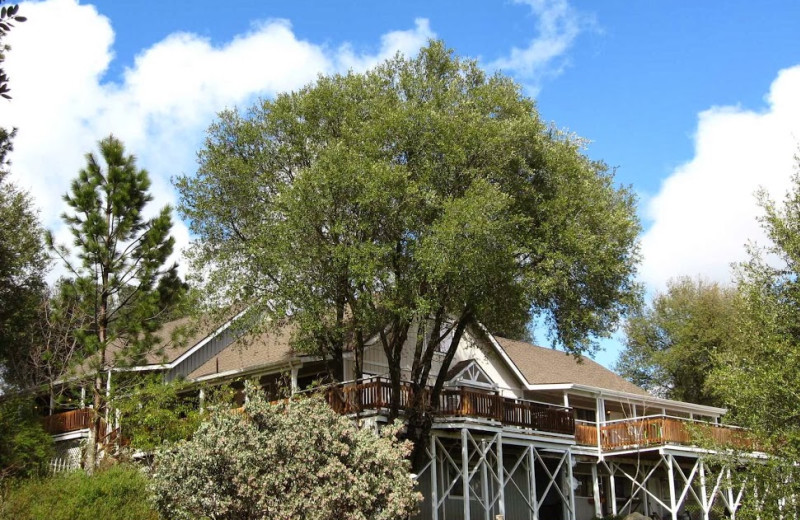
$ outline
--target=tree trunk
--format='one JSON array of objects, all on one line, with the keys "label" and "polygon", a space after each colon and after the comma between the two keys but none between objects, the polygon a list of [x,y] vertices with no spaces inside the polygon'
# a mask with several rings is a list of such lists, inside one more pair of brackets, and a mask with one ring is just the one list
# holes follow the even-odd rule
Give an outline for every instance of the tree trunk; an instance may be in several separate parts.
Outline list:
[{"label": "tree trunk", "polygon": [[[435,414],[438,409],[439,399],[448,371],[466,327],[472,321],[472,312],[468,307],[462,314],[454,329],[452,341],[443,360],[434,385],[429,395],[429,404],[424,408],[416,406],[408,411],[407,439],[413,442],[413,450],[411,456],[411,460],[414,467],[421,467],[426,457],[426,447]],[[425,382],[418,382],[421,387],[425,388]]]}]

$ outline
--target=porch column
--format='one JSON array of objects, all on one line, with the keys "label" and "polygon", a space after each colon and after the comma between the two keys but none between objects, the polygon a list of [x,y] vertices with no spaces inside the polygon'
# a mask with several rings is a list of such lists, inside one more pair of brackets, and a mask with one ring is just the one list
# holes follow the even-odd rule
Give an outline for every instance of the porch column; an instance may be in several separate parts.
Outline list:
[{"label": "porch column", "polygon": [[488,451],[485,439],[482,439],[480,443],[481,458],[480,462],[481,470],[481,493],[483,497],[483,502],[486,507],[484,509],[484,514],[485,520],[491,520],[491,512],[488,506],[489,502],[489,491],[487,461],[487,457]]},{"label": "porch column", "polygon": [[591,472],[593,487],[593,491],[594,507],[595,515],[598,519],[602,517],[602,506],[601,502],[602,498],[600,495],[599,476],[598,471],[597,464],[591,464]]},{"label": "porch column", "polygon": [[599,395],[596,399],[596,426],[597,442],[598,450],[602,450],[602,439],[601,430],[605,423],[605,406],[603,398]]},{"label": "porch column", "polygon": [[612,469],[614,466],[612,462],[608,467],[610,471],[609,472],[609,489],[611,496],[612,515],[616,516],[618,514],[617,505],[616,495],[615,480],[614,473],[616,472]]},{"label": "porch column", "polygon": [[498,485],[498,512],[501,517],[505,519],[505,497],[504,492],[505,476],[503,454],[503,438],[502,433],[497,433],[497,472],[499,480]]},{"label": "porch column", "polygon": [[438,520],[438,486],[437,463],[436,438],[433,433],[430,435],[431,449],[431,470],[430,474],[431,478],[431,504],[433,509],[432,514],[432,520]]},{"label": "porch column", "polygon": [[678,520],[678,515],[675,492],[674,463],[673,455],[666,455],[668,481],[670,498],[670,512],[672,520]]},{"label": "porch column", "polygon": [[529,489],[530,487],[529,496],[531,497],[533,506],[533,520],[539,520],[538,510],[539,508],[538,491],[536,486],[535,467],[535,449],[532,445],[527,447],[528,459],[529,481]]},{"label": "porch column", "polygon": [[569,396],[567,391],[565,389],[563,392],[563,405],[564,407],[568,407],[570,406],[569,401]]},{"label": "porch column", "polygon": [[461,474],[463,489],[463,511],[464,519],[467,520],[471,519],[470,510],[469,460],[468,432],[466,428],[461,428],[461,447],[462,463]]},{"label": "porch column", "polygon": [[707,495],[706,479],[705,472],[705,467],[703,459],[700,459],[699,464],[699,469],[700,487],[702,503],[703,516],[703,520],[709,520],[709,512],[711,505],[711,501]]},{"label": "porch column", "polygon": [[568,451],[567,454],[567,466],[565,470],[567,482],[568,502],[569,513],[568,518],[576,520],[574,482],[573,466],[576,462],[573,458],[572,453]]},{"label": "porch column", "polygon": [[291,367],[291,393],[292,395],[296,394],[299,390],[298,381],[298,377],[299,367]]},{"label": "porch column", "polygon": [[201,413],[204,411],[205,399],[205,389],[201,387],[199,391],[198,397],[199,405],[199,410]]},{"label": "porch column", "polygon": [[80,408],[82,409],[86,407],[86,390],[85,386],[81,386],[80,393]]}]

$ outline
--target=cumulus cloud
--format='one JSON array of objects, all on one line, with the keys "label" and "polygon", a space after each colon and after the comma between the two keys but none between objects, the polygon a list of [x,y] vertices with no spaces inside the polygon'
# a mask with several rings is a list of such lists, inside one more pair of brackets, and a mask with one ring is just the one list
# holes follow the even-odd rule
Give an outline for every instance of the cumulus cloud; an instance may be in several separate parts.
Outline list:
[{"label": "cumulus cloud", "polygon": [[488,64],[489,68],[498,69],[517,78],[525,83],[534,94],[539,90],[539,81],[546,76],[560,73],[565,62],[558,59],[564,56],[582,30],[593,24],[592,18],[580,13],[570,6],[567,0],[513,0],[518,4],[528,5],[536,21],[537,34],[525,48],[512,48],[509,54]]},{"label": "cumulus cloud", "polygon": [[756,219],[762,214],[753,194],[762,187],[779,201],[789,188],[800,137],[800,65],[780,71],[765,99],[768,107],[760,112],[733,106],[715,107],[700,113],[696,132],[694,158],[674,170],[648,204],[646,215],[653,222],[642,239],[643,264],[640,275],[653,289],[663,289],[669,278],[681,275],[702,275],[715,280],[730,280],[730,264],[746,258],[744,244],[749,240],[764,244],[766,239]]},{"label": "cumulus cloud", "polygon": [[[400,51],[411,56],[434,35],[426,19],[417,19],[413,28],[385,33],[376,51],[357,52],[347,43],[335,48],[298,39],[287,20],[268,20],[253,25],[250,31],[220,45],[214,45],[206,38],[190,33],[175,33],[141,51],[116,82],[103,79],[113,59],[114,32],[111,21],[90,5],[79,5],[77,0],[48,0],[23,5],[28,21],[13,30],[7,39],[14,49],[8,53],[5,68],[11,78],[13,101],[3,105],[3,125],[18,127],[12,168],[15,182],[30,191],[41,210],[42,222],[65,243],[69,238],[58,216],[66,209],[61,198],[85,161],[84,153],[95,149],[97,141],[113,132],[150,172],[154,197],[153,212],[165,204],[176,204],[176,195],[169,180],[172,176],[193,171],[203,132],[219,110],[235,106],[247,106],[257,97],[270,97],[279,92],[296,89],[314,80],[320,73],[365,69]],[[176,220],[173,232],[180,247],[188,244],[189,234],[185,224]]]}]

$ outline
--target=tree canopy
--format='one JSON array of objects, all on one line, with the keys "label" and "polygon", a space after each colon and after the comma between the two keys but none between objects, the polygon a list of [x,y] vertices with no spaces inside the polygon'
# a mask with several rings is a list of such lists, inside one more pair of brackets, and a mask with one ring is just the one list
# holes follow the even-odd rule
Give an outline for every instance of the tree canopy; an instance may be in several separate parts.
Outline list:
[{"label": "tree canopy", "polygon": [[[466,328],[479,321],[497,333],[520,337],[533,314],[545,317],[557,344],[576,354],[592,349],[594,337],[607,334],[638,295],[633,279],[638,255],[636,240],[639,229],[631,190],[614,186],[612,171],[580,152],[585,142],[542,121],[533,103],[508,76],[485,74],[474,61],[458,58],[440,42],[432,42],[414,58],[395,57],[365,73],[324,76],[304,88],[257,104],[244,113],[226,110],[209,129],[196,175],[179,177],[180,209],[198,238],[193,247],[194,272],[207,274],[207,291],[223,301],[249,301],[275,318],[291,318],[297,325],[296,346],[339,360],[346,346],[353,346],[358,373],[364,342],[377,333],[386,357],[396,397],[400,391],[400,353],[407,338],[416,342],[411,378],[416,389],[428,382],[433,353],[444,340],[455,346]],[[440,388],[455,349],[450,348],[436,385]]]},{"label": "tree canopy", "polygon": [[0,375],[5,383],[25,387],[29,381],[27,366],[28,355],[34,339],[39,307],[46,284],[44,278],[48,265],[48,260],[43,241],[43,231],[38,218],[38,213],[27,193],[21,190],[7,179],[9,172],[9,155],[13,149],[14,132],[0,128],[0,223],[0,311]]},{"label": "tree canopy", "polygon": [[687,402],[710,405],[722,405],[721,400],[705,382],[721,353],[730,347],[735,320],[737,292],[735,288],[700,279],[680,278],[668,283],[667,291],[654,297],[650,305],[634,312],[625,323],[625,345],[615,369],[620,374],[639,386],[658,396]]},{"label": "tree canopy", "polygon": [[800,493],[800,473],[796,462],[800,459],[800,372],[796,369],[800,363],[800,328],[797,318],[800,307],[800,170],[793,177],[792,187],[781,203],[774,202],[763,190],[758,197],[765,214],[760,219],[769,241],[766,245],[749,245],[750,259],[737,267],[737,281],[741,300],[739,313],[732,329],[733,346],[719,356],[709,380],[729,408],[731,420],[750,429],[761,449],[771,454],[769,458],[751,464],[745,476],[758,485],[758,492],[747,495],[746,518],[789,516],[798,514],[798,504],[793,500],[785,500]]}]

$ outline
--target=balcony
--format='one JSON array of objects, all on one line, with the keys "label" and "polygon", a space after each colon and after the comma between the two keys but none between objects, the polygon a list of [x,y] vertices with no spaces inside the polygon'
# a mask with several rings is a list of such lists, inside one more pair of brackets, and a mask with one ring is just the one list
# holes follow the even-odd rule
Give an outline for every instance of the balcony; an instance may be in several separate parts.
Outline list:
[{"label": "balcony", "polygon": [[[743,449],[753,449],[752,443],[745,430],[731,426],[722,426],[710,423],[662,415],[612,421],[600,426],[600,446],[603,451],[646,448],[671,444],[689,446],[709,443]],[[578,445],[597,446],[598,442],[597,427],[595,423],[578,421],[576,425],[576,441]]]},{"label": "balcony", "polygon": [[89,428],[92,420],[93,410],[89,408],[84,408],[53,414],[42,418],[44,430],[51,435],[55,435],[77,431]]},{"label": "balcony", "polygon": [[[564,407],[524,400],[508,398],[498,394],[462,387],[443,389],[439,397],[438,406],[434,414],[438,417],[471,418],[486,419],[508,425],[533,430],[570,435],[575,435],[575,423],[572,409]],[[372,411],[387,410],[391,403],[391,382],[383,378],[373,378],[355,383],[347,383],[329,388],[326,393],[326,399],[333,409],[342,414],[351,414]],[[400,404],[401,410],[408,409],[412,396],[412,388],[410,383],[401,383]],[[430,405],[430,389],[426,388],[423,395],[426,405]]]}]

